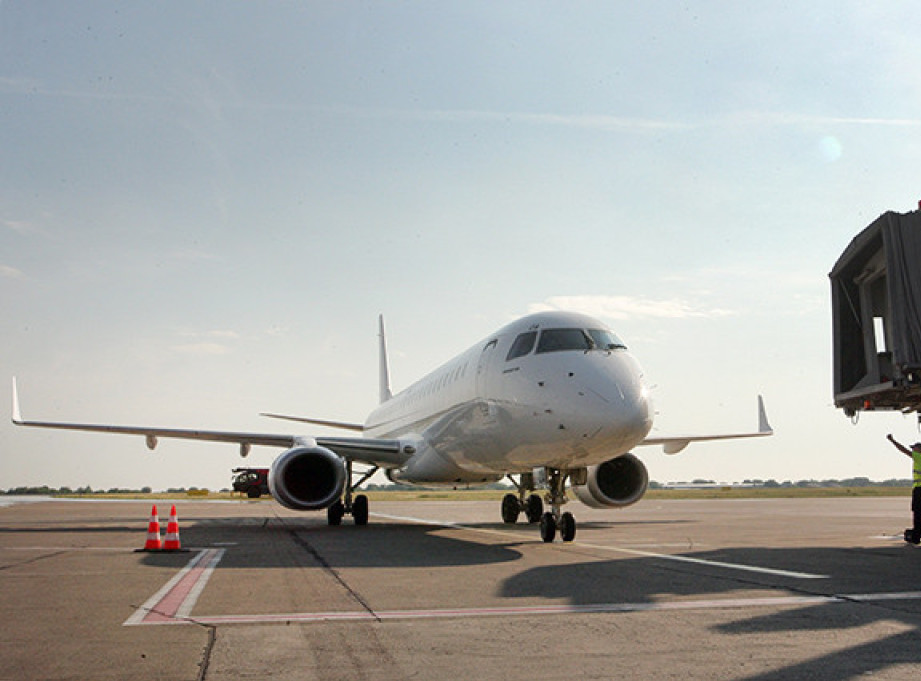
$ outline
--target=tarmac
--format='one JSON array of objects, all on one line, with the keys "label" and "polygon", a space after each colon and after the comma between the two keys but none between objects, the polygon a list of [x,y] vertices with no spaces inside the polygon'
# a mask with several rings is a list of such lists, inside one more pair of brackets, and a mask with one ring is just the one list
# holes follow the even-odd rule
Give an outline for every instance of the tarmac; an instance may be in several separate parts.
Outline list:
[{"label": "tarmac", "polygon": [[295,513],[269,501],[210,502],[190,499],[157,502],[163,530],[171,503],[177,505],[183,553],[143,553],[151,502],[48,501],[0,506],[0,679],[129,679],[133,680],[318,679],[680,679],[916,679],[921,671],[921,550],[900,539],[909,518],[909,498],[877,498],[645,501],[624,510],[593,510],[574,502],[567,506],[580,522],[575,542],[543,544],[536,526],[502,524],[498,502],[372,502],[369,526],[328,527],[324,513]]}]

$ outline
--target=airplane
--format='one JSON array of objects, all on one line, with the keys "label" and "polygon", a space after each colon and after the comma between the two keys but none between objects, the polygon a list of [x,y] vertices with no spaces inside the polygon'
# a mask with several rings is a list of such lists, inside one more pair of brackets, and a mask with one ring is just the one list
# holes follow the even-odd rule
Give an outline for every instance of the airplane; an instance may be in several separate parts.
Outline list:
[{"label": "airplane", "polygon": [[[627,347],[606,325],[592,317],[572,312],[550,311],[528,315],[508,324],[394,396],[391,391],[383,317],[379,318],[379,404],[362,424],[266,413],[262,416],[356,432],[361,437],[336,437],[34,421],[23,419],[15,377],[13,381],[13,423],[22,426],[140,435],[152,451],[162,437],[236,443],[245,458],[253,445],[287,448],[272,462],[268,478],[269,493],[283,506],[297,510],[327,510],[328,525],[339,525],[348,513],[357,526],[369,523],[368,496],[355,492],[381,468],[391,482],[423,485],[470,486],[510,479],[518,494],[507,493],[501,503],[501,520],[513,525],[523,511],[529,523],[539,523],[542,541],[574,541],[576,518],[560,509],[567,502],[566,483],[580,501],[593,508],[623,508],[639,501],[648,487],[648,469],[630,450],[643,445],[661,445],[667,454],[677,454],[692,442],[772,436],[762,396],[758,397],[758,430],[742,433],[651,437],[653,407],[641,367]],[[365,465],[366,470],[354,470],[354,464]]]}]

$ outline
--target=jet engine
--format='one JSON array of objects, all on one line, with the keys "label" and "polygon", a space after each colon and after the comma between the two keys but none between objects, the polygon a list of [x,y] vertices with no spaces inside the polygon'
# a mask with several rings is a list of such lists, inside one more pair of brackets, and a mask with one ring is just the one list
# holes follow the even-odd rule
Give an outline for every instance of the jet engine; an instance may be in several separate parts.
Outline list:
[{"label": "jet engine", "polygon": [[587,467],[587,482],[583,485],[574,485],[572,488],[578,498],[585,504],[594,508],[620,508],[628,506],[640,500],[648,487],[648,473],[644,464],[630,452],[598,465]]},{"label": "jet engine", "polygon": [[269,490],[273,497],[285,507],[296,510],[317,510],[327,508],[340,499],[347,483],[347,472],[344,460],[332,451],[319,446],[301,446],[288,450],[275,459],[269,472],[268,479]]}]

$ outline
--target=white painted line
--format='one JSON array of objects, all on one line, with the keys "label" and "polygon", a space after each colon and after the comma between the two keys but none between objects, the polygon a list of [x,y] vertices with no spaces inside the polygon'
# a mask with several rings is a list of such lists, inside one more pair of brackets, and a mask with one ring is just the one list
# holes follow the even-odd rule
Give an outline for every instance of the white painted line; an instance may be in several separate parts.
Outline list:
[{"label": "white painted line", "polygon": [[723,568],[798,579],[828,579],[829,576],[802,572],[792,571],[711,560],[676,554],[663,554],[619,547],[579,543],[580,546],[600,550],[604,550],[625,553],[640,556]]},{"label": "white painted line", "polygon": [[183,569],[167,582],[152,596],[133,613],[123,624],[123,626],[129,626],[141,624],[143,620],[155,607],[175,586],[204,556],[204,551],[195,555],[192,559]]},{"label": "white painted line", "polygon": [[204,589],[213,572],[225,553],[225,549],[218,549],[212,551],[210,556],[201,562],[207,561],[201,575],[197,578],[189,592],[182,601],[175,613],[175,617],[188,618],[194,606]]},{"label": "white painted line", "polygon": [[[663,560],[703,565],[720,568],[779,576],[798,579],[828,579],[829,576],[802,572],[710,560],[676,554],[669,554],[645,551],[614,546],[591,544],[575,541],[571,545],[597,550],[616,552]],[[471,531],[504,536],[510,536],[521,539],[522,533],[515,532],[473,527],[455,523],[435,521],[420,518],[374,513],[375,517]]]},{"label": "white painted line", "polygon": [[132,626],[156,622],[167,622],[184,621],[178,618],[180,612],[190,612],[217,564],[225,553],[225,549],[204,549],[192,558],[188,564],[140,607],[124,622],[122,626]]},{"label": "white painted line", "polygon": [[901,592],[874,594],[856,594],[840,597],[849,600],[862,602],[875,601],[900,600],[914,600],[921,599],[921,592]]},{"label": "white painted line", "polygon": [[202,624],[207,625],[288,623],[369,622],[429,619],[450,619],[479,617],[590,614],[679,611],[793,607],[824,605],[840,605],[849,603],[894,600],[921,600],[921,592],[888,593],[847,595],[779,596],[652,602],[610,603],[575,605],[557,604],[545,605],[439,609],[369,611],[365,610],[355,611],[203,616],[139,622],[139,624]]}]

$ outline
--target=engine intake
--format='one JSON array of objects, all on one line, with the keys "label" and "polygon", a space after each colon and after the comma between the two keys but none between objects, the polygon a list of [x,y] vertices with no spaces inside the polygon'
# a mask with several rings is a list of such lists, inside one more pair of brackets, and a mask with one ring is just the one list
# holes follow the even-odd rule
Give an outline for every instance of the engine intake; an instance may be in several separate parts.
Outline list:
[{"label": "engine intake", "polygon": [[578,498],[585,504],[594,508],[621,508],[636,503],[644,494],[648,485],[648,472],[644,464],[630,452],[598,465],[587,467],[587,482],[583,485],[574,485],[572,488]]},{"label": "engine intake", "polygon": [[341,498],[347,481],[346,465],[343,459],[332,451],[319,446],[311,447],[302,446],[290,449],[276,458],[271,467],[268,477],[269,490],[273,497],[285,507],[296,510],[317,510],[327,508]]}]

